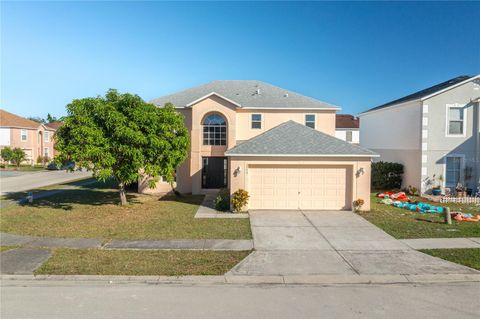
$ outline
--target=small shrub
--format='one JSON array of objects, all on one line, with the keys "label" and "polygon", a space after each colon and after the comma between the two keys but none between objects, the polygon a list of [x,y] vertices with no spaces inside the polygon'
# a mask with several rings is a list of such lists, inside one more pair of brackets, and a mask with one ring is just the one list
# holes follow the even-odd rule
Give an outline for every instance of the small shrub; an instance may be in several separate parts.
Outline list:
[{"label": "small shrub", "polygon": [[232,198],[231,200],[234,212],[241,212],[243,209],[248,203],[249,195],[247,191],[242,189],[239,189],[232,194]]},{"label": "small shrub", "polygon": [[230,197],[229,190],[227,189],[222,189],[217,196],[214,201],[215,207],[216,210],[221,211],[228,211],[230,208]]},{"label": "small shrub", "polygon": [[372,163],[372,188],[376,190],[385,190],[400,189],[402,183],[403,177],[404,169],[403,165],[399,163],[388,162],[384,162],[380,162]]},{"label": "small shrub", "polygon": [[411,195],[418,195],[418,189],[416,187],[409,185],[407,189],[408,194]]}]

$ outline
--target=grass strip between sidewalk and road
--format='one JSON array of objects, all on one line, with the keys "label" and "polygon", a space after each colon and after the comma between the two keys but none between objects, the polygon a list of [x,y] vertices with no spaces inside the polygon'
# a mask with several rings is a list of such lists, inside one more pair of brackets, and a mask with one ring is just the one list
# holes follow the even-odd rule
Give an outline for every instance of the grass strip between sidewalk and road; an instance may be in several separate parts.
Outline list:
[{"label": "grass strip between sidewalk and road", "polygon": [[456,263],[461,264],[474,269],[480,270],[480,248],[468,248],[464,249],[425,249],[420,251],[429,255],[447,260]]},{"label": "grass strip between sidewalk and road", "polygon": [[223,275],[248,255],[251,251],[211,251],[173,250],[167,251],[133,250],[67,249],[55,249],[52,257],[34,272],[37,274],[68,275],[130,275],[134,276],[151,275],[179,276],[184,275]]}]

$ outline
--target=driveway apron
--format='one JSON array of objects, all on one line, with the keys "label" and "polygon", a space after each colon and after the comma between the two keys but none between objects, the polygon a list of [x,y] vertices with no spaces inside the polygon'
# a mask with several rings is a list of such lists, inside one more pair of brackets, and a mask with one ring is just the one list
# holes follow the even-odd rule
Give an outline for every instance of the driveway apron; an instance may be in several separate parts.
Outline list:
[{"label": "driveway apron", "polygon": [[457,273],[462,274],[479,273],[473,269],[423,254],[412,249],[404,243],[394,238],[356,214],[346,211],[303,211],[299,210],[283,211],[250,211],[251,224],[255,251],[230,271],[228,275],[331,275],[396,274],[428,274]]}]

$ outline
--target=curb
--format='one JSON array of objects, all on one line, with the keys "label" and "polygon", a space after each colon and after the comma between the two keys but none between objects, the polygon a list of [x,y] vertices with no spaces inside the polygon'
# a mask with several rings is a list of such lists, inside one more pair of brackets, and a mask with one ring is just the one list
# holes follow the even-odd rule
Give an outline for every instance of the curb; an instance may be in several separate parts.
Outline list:
[{"label": "curb", "polygon": [[464,282],[480,282],[480,274],[453,274],[415,275],[307,275],[275,276],[237,276],[233,275],[213,276],[111,276],[89,275],[0,275],[0,280],[4,285],[6,281],[57,282],[84,283],[106,283],[110,284],[121,283],[173,284],[257,284],[291,285],[354,284],[406,284]]}]

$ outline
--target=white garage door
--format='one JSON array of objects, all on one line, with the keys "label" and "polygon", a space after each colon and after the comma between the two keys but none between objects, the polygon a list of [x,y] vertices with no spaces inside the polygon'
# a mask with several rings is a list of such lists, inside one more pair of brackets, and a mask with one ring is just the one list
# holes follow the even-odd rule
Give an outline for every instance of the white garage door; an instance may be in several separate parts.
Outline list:
[{"label": "white garage door", "polygon": [[338,167],[324,166],[320,167],[304,166],[254,166],[249,168],[249,191],[250,195],[249,206],[250,209],[316,209],[335,210],[350,209],[351,187],[351,170],[346,167]]}]

